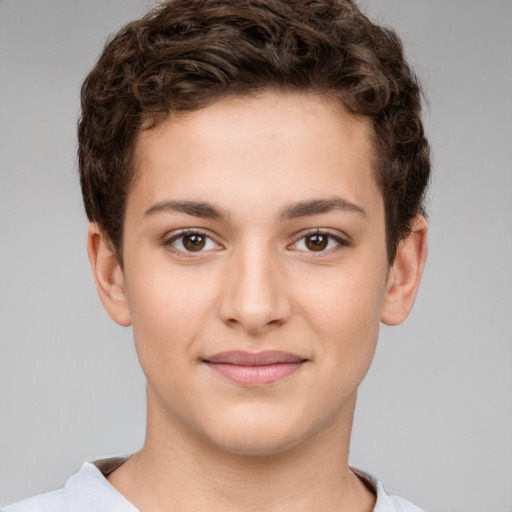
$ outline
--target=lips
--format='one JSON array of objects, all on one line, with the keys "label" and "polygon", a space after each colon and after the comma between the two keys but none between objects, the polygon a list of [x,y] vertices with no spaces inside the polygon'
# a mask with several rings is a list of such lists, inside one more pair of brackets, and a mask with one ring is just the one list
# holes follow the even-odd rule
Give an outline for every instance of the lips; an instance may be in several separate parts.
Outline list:
[{"label": "lips", "polygon": [[255,386],[269,384],[285,378],[296,372],[307,360],[293,354],[277,351],[269,351],[257,353],[252,353],[240,351],[233,351],[216,354],[203,360],[206,365],[224,377],[242,385]]}]

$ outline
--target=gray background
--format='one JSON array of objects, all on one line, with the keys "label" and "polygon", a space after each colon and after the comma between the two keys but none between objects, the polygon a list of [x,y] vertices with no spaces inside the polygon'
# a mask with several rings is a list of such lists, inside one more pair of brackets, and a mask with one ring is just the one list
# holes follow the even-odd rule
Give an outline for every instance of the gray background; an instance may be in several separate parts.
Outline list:
[{"label": "gray background", "polygon": [[[363,5],[373,17],[397,29],[431,100],[425,119],[434,152],[434,176],[430,202],[430,255],[416,308],[403,327],[384,328],[374,364],[360,392],[353,437],[351,462],[376,474],[390,492],[403,495],[430,511],[499,512],[512,510],[512,2],[508,0],[364,0]],[[107,35],[143,12],[148,2],[141,0],[2,0],[0,8],[0,505],[59,486],[87,459],[136,450],[144,438],[144,380],[135,358],[130,330],[117,327],[103,311],[93,287],[85,249],[86,220],[81,207],[75,157],[79,86],[100,52]]]}]

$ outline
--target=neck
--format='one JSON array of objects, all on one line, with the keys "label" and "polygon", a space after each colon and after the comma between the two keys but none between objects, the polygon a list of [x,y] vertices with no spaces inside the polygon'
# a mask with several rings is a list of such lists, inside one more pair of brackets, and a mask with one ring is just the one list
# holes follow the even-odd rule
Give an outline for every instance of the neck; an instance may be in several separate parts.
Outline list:
[{"label": "neck", "polygon": [[158,410],[153,410],[148,400],[148,421],[146,438],[143,448],[109,476],[109,482],[142,512],[172,510],[188,511],[205,510],[213,512],[231,510],[270,512],[281,510],[308,511],[314,510],[357,511],[365,512],[373,509],[375,498],[348,468],[348,452],[355,400],[355,395],[349,414],[334,421],[305,440],[276,453],[261,455],[234,454],[220,448],[176,425],[171,429]]}]

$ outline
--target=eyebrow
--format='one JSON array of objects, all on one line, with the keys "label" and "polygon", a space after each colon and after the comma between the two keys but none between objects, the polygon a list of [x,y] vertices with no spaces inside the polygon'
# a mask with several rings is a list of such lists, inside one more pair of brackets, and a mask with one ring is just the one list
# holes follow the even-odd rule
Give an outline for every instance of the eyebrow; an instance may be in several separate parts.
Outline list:
[{"label": "eyebrow", "polygon": [[165,213],[178,212],[185,213],[192,216],[213,219],[218,219],[227,217],[227,215],[223,213],[221,209],[207,202],[197,201],[178,201],[170,200],[159,202],[153,205],[144,213],[144,217],[148,217],[158,213]]},{"label": "eyebrow", "polygon": [[347,200],[340,197],[333,197],[335,198],[323,199],[316,199],[298,202],[287,207],[281,212],[281,217],[291,219],[306,216],[310,216],[329,212],[333,210],[339,210],[358,213],[364,217],[368,216],[367,215],[366,211],[361,207]]},{"label": "eyebrow", "polygon": [[[330,212],[333,210],[338,210],[354,212],[366,217],[366,211],[361,207],[347,200],[340,197],[325,199],[315,199],[294,203],[286,207],[281,213],[280,217],[290,219]],[[144,217],[148,217],[160,213],[182,212],[195,217],[214,219],[223,219],[229,217],[222,210],[209,202],[197,201],[180,201],[171,200],[159,202],[153,205],[144,213]]]}]

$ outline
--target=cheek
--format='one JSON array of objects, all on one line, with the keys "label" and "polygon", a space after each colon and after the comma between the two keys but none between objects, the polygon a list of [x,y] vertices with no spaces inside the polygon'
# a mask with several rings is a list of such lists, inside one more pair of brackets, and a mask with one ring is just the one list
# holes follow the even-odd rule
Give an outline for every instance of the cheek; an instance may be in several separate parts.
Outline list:
[{"label": "cheek", "polygon": [[352,267],[335,269],[323,275],[307,276],[302,281],[302,309],[306,320],[316,332],[323,355],[335,364],[351,361],[357,366],[369,364],[373,355],[379,332],[381,312],[384,297],[385,271],[379,271],[373,266]]},{"label": "cheek", "polygon": [[[156,375],[169,375],[169,369],[178,370],[187,366],[187,362],[194,362],[198,356],[197,343],[208,324],[215,299],[213,285],[192,267],[177,270],[165,263],[149,265],[133,273],[137,279],[127,281],[128,300],[133,323],[133,329],[137,353],[142,367],[149,381]],[[163,371],[158,371],[165,367]]]}]

